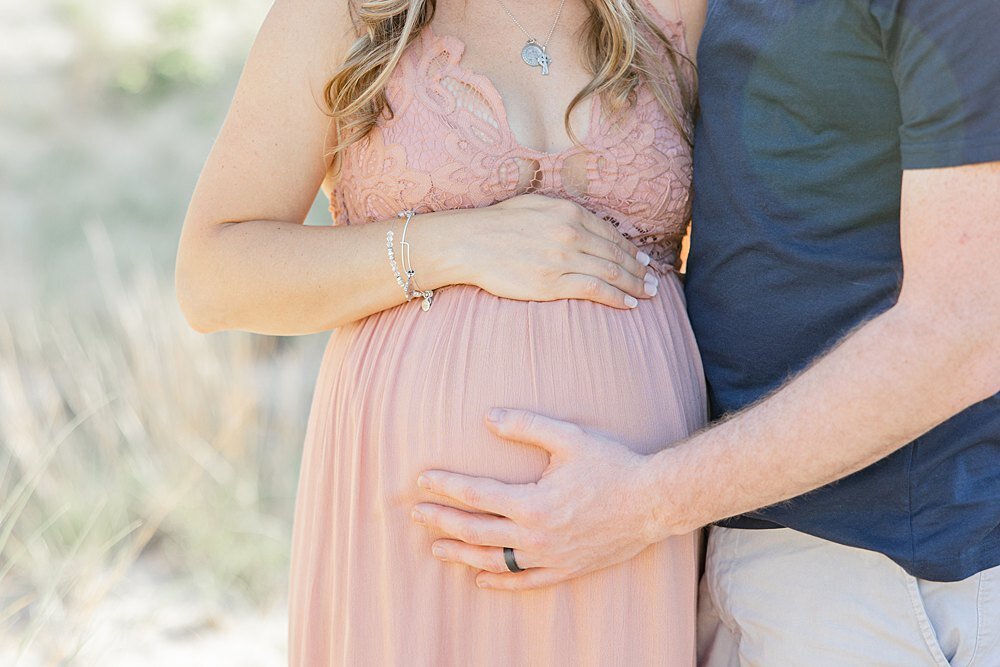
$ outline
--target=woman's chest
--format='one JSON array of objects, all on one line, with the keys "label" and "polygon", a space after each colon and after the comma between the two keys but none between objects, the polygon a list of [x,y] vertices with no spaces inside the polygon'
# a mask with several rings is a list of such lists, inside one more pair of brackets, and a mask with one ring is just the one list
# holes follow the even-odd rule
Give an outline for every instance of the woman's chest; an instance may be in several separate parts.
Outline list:
[{"label": "woman's chest", "polygon": [[380,121],[367,137],[345,151],[337,195],[342,199],[341,207],[352,223],[384,219],[403,209],[414,207],[429,210],[482,207],[528,192],[570,198],[617,223],[626,236],[681,234],[689,216],[691,157],[689,146],[652,94],[640,87],[632,107],[610,118],[597,98],[583,101],[584,113],[574,125],[581,143],[552,153],[521,145],[511,126],[505,101],[491,81],[462,65],[463,43],[453,38],[422,35],[408,52],[391,78],[386,93],[393,115]]}]

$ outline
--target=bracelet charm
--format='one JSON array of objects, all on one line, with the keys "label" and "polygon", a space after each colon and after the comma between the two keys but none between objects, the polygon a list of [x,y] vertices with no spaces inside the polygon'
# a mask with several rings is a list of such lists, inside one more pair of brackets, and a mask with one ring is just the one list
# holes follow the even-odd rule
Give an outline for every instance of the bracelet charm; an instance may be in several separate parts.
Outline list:
[{"label": "bracelet charm", "polygon": [[411,297],[418,296],[423,299],[421,307],[424,312],[428,311],[432,304],[433,300],[433,290],[421,290],[418,286],[415,279],[415,271],[412,266],[410,258],[410,245],[406,240],[406,233],[409,225],[416,213],[411,209],[399,212],[398,217],[405,219],[400,239],[400,245],[403,251],[401,259],[404,271],[406,275],[406,284],[409,289],[409,293]]}]

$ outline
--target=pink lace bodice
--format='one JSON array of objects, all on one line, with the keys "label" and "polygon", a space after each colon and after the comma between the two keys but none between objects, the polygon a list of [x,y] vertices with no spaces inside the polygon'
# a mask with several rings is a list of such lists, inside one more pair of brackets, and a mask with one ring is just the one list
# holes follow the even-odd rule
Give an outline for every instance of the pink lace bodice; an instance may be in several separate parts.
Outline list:
[{"label": "pink lace bodice", "polygon": [[[487,206],[529,192],[570,199],[608,220],[648,253],[662,270],[676,266],[679,247],[690,215],[691,151],[649,89],[640,86],[634,105],[614,119],[604,115],[599,99],[593,99],[589,124],[581,145],[550,154],[519,145],[508,123],[503,100],[490,80],[462,66],[463,42],[453,36],[438,36],[428,27],[408,48],[389,81],[386,93],[394,118],[380,121],[367,137],[344,151],[341,176],[329,194],[334,224],[354,224],[388,219],[405,209],[430,211]],[[660,19],[662,30],[684,54],[682,25]]]}]

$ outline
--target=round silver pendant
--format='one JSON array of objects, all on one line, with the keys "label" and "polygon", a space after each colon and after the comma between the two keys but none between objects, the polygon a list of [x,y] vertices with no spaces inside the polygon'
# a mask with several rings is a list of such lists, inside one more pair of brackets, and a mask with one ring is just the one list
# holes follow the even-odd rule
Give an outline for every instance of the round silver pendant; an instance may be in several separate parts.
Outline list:
[{"label": "round silver pendant", "polygon": [[540,65],[543,59],[547,58],[547,57],[544,51],[536,42],[530,41],[522,48],[521,55],[523,61],[529,66],[536,67]]}]

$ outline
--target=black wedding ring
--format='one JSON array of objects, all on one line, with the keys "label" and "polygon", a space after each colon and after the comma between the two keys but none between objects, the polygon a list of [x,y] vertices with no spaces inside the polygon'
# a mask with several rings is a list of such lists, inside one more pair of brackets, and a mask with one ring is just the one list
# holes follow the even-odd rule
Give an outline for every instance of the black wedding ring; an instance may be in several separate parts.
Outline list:
[{"label": "black wedding ring", "polygon": [[505,563],[510,572],[515,573],[523,571],[522,567],[519,567],[516,561],[513,548],[505,547],[503,549]]}]

